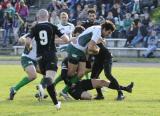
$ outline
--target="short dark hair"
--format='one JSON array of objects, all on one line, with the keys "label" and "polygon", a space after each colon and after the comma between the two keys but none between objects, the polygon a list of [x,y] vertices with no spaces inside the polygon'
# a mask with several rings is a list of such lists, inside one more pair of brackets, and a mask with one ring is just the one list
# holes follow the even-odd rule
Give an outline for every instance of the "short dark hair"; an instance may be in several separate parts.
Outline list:
[{"label": "short dark hair", "polygon": [[104,29],[107,30],[115,31],[116,28],[112,21],[108,20],[105,21],[105,22],[101,24],[102,29],[106,28]]},{"label": "short dark hair", "polygon": [[92,9],[90,9],[89,11],[88,9],[88,14],[92,13],[90,14],[96,14],[96,11]]},{"label": "short dark hair", "polygon": [[82,26],[76,26],[73,32],[73,34],[80,33],[81,33],[86,29]]},{"label": "short dark hair", "polygon": [[139,19],[135,19],[134,22],[135,25],[137,26],[140,21]]}]

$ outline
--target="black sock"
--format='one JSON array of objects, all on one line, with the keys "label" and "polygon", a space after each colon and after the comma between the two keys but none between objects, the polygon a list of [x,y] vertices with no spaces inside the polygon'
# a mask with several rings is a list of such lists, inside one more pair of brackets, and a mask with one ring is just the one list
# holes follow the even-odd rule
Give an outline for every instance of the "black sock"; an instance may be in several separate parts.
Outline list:
[{"label": "black sock", "polygon": [[97,96],[103,96],[101,89],[102,88],[98,88],[96,89],[97,93]]},{"label": "black sock", "polygon": [[118,95],[120,95],[124,93],[120,90],[122,89],[117,88],[117,86],[112,82],[111,82],[108,87],[108,88],[117,90],[118,91]]},{"label": "black sock", "polygon": [[57,101],[56,94],[54,84],[53,84],[49,86],[48,85],[47,90],[48,92],[54,104],[54,105],[58,104],[58,99]]},{"label": "black sock", "polygon": [[120,86],[121,91],[122,90],[125,90],[126,92],[127,88],[123,86]]}]

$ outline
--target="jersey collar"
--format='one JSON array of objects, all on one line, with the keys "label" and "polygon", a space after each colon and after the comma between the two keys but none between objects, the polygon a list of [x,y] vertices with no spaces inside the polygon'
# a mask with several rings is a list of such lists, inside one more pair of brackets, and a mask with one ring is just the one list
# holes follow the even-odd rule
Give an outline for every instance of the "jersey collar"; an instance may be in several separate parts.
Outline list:
[{"label": "jersey collar", "polygon": [[38,21],[38,23],[45,23],[49,21],[47,21]]}]

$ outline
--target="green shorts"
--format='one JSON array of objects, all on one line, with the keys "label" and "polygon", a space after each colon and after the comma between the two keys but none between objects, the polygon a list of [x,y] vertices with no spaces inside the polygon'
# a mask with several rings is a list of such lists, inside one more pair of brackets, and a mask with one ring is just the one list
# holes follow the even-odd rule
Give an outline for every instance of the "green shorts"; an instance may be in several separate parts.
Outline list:
[{"label": "green shorts", "polygon": [[69,44],[67,49],[68,55],[68,59],[70,63],[77,64],[80,62],[86,62],[86,56],[84,52],[74,47],[73,45]]},{"label": "green shorts", "polygon": [[37,62],[25,56],[22,56],[21,59],[21,64],[24,69],[30,65],[34,65],[36,67],[37,66]]}]

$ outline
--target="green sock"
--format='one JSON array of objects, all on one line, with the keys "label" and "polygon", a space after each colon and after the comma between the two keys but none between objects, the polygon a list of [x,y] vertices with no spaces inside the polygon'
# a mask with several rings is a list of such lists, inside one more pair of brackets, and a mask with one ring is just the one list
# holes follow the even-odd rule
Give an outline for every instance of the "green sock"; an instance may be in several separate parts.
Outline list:
[{"label": "green sock", "polygon": [[77,75],[76,75],[72,77],[71,82],[74,83],[78,82],[79,81],[79,77],[78,79]]},{"label": "green sock", "polygon": [[29,80],[28,77],[25,77],[13,88],[17,91],[22,87],[26,85],[32,81],[33,80]]},{"label": "green sock", "polygon": [[54,83],[55,87],[60,81],[62,81],[61,75],[60,75],[55,79]]},{"label": "green sock", "polygon": [[63,88],[62,92],[66,94],[68,93],[69,87],[67,85]]},{"label": "green sock", "polygon": [[40,82],[40,84],[42,84],[44,80],[45,76],[44,78],[44,75]]},{"label": "green sock", "polygon": [[[76,74],[75,76],[73,76],[71,80],[70,79],[71,83],[75,83],[78,82],[79,79]],[[62,91],[63,93],[67,94],[69,89],[70,88],[66,85]]]}]

